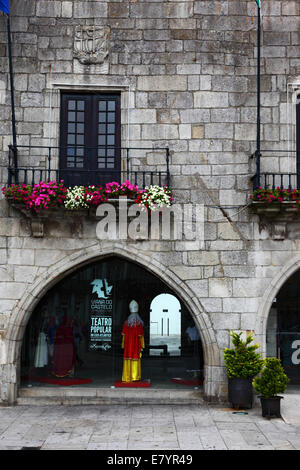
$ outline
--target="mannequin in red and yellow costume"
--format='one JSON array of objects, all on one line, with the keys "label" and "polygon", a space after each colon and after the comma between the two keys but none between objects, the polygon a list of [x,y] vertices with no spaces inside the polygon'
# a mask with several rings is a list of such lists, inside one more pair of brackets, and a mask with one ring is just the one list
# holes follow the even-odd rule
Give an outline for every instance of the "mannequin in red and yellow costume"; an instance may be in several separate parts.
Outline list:
[{"label": "mannequin in red and yellow costume", "polygon": [[130,314],[128,318],[124,323],[122,333],[122,347],[124,350],[122,381],[127,383],[141,380],[141,361],[142,351],[145,346],[144,343],[144,337],[143,322],[138,313],[138,305],[136,301],[132,300],[129,305]]}]

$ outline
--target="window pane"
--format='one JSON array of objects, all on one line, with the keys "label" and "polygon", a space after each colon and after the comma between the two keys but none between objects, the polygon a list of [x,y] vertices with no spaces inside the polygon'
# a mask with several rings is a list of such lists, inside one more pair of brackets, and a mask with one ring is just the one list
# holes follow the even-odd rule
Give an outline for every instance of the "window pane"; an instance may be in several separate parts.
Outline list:
[{"label": "window pane", "polygon": [[77,133],[84,133],[84,124],[80,123],[77,123],[76,129],[77,127]]},{"label": "window pane", "polygon": [[99,159],[98,162],[98,168],[105,168],[105,160],[101,159]]},{"label": "window pane", "polygon": [[80,122],[84,122],[84,112],[77,112],[77,121]]},{"label": "window pane", "polygon": [[83,145],[84,143],[84,136],[82,135],[77,135],[77,139],[75,140],[77,140],[77,144],[79,145]]},{"label": "window pane", "polygon": [[74,112],[68,112],[68,121],[75,121],[75,117],[76,113]]},{"label": "window pane", "polygon": [[68,136],[67,143],[70,144],[75,144],[75,135],[73,134],[69,134]]},{"label": "window pane", "polygon": [[75,110],[76,102],[74,100],[70,100],[69,102],[68,100],[68,109],[71,110]]},{"label": "window pane", "polygon": [[77,101],[77,110],[83,111],[84,109],[84,103],[85,105],[84,101]]},{"label": "window pane", "polygon": [[110,145],[114,145],[115,141],[115,139],[114,135],[108,135],[107,138],[107,144]]},{"label": "window pane", "polygon": [[115,101],[108,101],[108,111],[114,111],[115,109]]},{"label": "window pane", "polygon": [[99,111],[106,111],[106,101],[99,101]]},{"label": "window pane", "polygon": [[106,125],[104,124],[99,124],[99,129],[98,127],[99,133],[100,134],[105,134],[106,132]]},{"label": "window pane", "polygon": [[67,155],[70,156],[75,155],[75,148],[73,147],[69,147],[67,150]]},{"label": "window pane", "polygon": [[103,135],[99,135],[98,138],[98,145],[105,145],[106,143],[106,137],[105,135],[101,136]]},{"label": "window pane", "polygon": [[111,112],[109,113],[108,114],[107,121],[110,122],[115,122],[115,113]]},{"label": "window pane", "polygon": [[99,123],[103,123],[106,122],[106,113],[104,113],[100,112],[99,115]]},{"label": "window pane", "polygon": [[115,124],[108,124],[107,127],[107,131],[110,135],[111,134],[115,133]]}]

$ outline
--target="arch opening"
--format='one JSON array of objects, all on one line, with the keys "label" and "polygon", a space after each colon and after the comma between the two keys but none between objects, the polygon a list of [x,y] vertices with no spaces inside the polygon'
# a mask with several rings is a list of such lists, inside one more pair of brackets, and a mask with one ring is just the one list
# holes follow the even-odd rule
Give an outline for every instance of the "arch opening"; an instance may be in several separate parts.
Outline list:
[{"label": "arch opening", "polygon": [[[189,385],[201,386],[203,382],[203,360],[202,345],[199,333],[190,313],[185,305],[168,285],[149,271],[139,265],[118,256],[110,256],[79,268],[62,279],[43,296],[34,310],[27,324],[22,344],[21,359],[21,386],[33,385],[54,386],[73,384],[88,387],[107,387],[122,386],[122,370],[124,362],[124,350],[122,346],[122,335],[124,323],[130,314],[129,305],[132,299],[137,301],[140,315],[143,321],[143,331],[145,343],[141,360],[141,378],[134,385],[149,386],[156,388],[185,388]],[[153,333],[153,312],[160,302],[161,310],[168,310],[168,322],[162,318],[164,331],[158,342]],[[191,334],[194,327],[194,338]]]},{"label": "arch opening", "polygon": [[283,367],[290,380],[290,385],[300,386],[300,291],[299,287],[300,283],[300,270],[297,270],[285,281],[278,291],[272,303],[267,320],[266,333],[266,357],[276,357],[280,359]]}]

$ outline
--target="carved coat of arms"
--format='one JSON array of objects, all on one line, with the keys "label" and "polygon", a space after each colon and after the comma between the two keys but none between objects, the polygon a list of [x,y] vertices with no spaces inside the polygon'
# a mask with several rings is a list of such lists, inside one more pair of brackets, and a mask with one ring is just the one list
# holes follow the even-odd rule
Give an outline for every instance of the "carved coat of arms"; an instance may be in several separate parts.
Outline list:
[{"label": "carved coat of arms", "polygon": [[78,26],[75,28],[74,45],[74,56],[80,63],[85,64],[100,64],[104,62],[108,55],[109,51],[108,45],[109,31],[108,27],[104,28],[99,26]]}]

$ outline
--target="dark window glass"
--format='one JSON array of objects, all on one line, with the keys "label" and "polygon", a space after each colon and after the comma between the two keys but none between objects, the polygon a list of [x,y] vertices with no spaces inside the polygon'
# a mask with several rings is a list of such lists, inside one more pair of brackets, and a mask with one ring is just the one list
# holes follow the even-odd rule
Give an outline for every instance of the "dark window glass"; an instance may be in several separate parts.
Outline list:
[{"label": "dark window glass", "polygon": [[[92,94],[81,95],[75,94],[62,94],[61,125],[60,179],[63,179],[68,186],[77,185],[103,185],[111,180],[120,181],[121,158],[120,141],[120,95]],[[74,167],[74,171],[69,170]]]},{"label": "dark window glass", "polygon": [[149,380],[153,388],[163,388],[193,387],[201,385],[203,377],[203,357],[200,337],[192,318],[185,306],[172,291],[159,279],[148,271],[137,265],[117,257],[111,257],[84,267],[71,274],[56,284],[44,297],[37,306],[27,325],[22,347],[21,368],[21,381],[24,386],[29,383],[35,386],[40,384],[52,387],[63,383],[66,378],[72,377],[75,386],[97,387],[112,387],[116,381],[121,381],[123,372],[127,367],[122,346],[122,335],[125,323],[130,314],[129,305],[133,298],[138,304],[139,314],[143,322],[142,329],[145,346],[142,352],[140,380]]},{"label": "dark window glass", "polygon": [[300,275],[300,271],[298,271],[288,279],[281,288],[275,298],[271,309],[269,313],[266,335],[267,357],[278,357],[281,361],[283,367],[290,380],[290,385],[295,385],[300,384],[300,320],[299,316],[300,302],[300,293],[299,289]]}]

